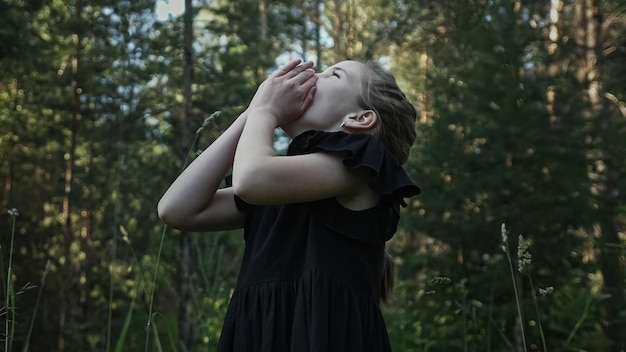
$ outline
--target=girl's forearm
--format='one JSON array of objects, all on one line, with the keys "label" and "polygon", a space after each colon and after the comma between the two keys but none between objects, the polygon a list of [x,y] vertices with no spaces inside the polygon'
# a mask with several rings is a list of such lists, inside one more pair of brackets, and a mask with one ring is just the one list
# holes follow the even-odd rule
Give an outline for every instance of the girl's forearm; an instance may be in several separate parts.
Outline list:
[{"label": "girl's forearm", "polygon": [[235,152],[240,137],[246,123],[248,113],[246,109],[228,129],[192,162],[178,177],[167,190],[158,203],[158,214],[167,223],[184,223],[186,219],[196,215],[208,206],[220,185],[232,166]]},{"label": "girl's forearm", "polygon": [[254,109],[249,112],[250,116],[244,128],[236,150],[233,166],[233,188],[237,194],[242,195],[250,190],[254,191],[257,186],[263,181],[263,171],[265,167],[271,167],[271,158],[276,157],[273,145],[273,137],[277,124],[275,117],[270,113],[263,109]]}]

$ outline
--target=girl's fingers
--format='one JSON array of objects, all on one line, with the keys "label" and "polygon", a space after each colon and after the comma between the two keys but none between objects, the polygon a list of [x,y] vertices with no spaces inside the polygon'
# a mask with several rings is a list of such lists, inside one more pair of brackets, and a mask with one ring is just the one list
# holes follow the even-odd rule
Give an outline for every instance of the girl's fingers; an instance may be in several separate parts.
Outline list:
[{"label": "girl's fingers", "polygon": [[303,63],[293,68],[286,74],[284,75],[288,78],[292,78],[298,75],[306,70],[310,69],[313,67],[314,63],[310,61]]},{"label": "girl's fingers", "polygon": [[294,79],[298,85],[300,85],[301,89],[305,91],[307,91],[316,86],[317,80],[318,79],[316,75],[311,71],[312,72],[307,71],[299,75],[295,78]]},{"label": "girl's fingers", "polygon": [[299,89],[303,93],[302,104],[302,108],[306,111],[313,101],[316,90],[317,77],[313,75],[313,77],[301,83]]},{"label": "girl's fingers", "polygon": [[285,75],[296,67],[301,63],[301,59],[296,59],[285,65],[281,67],[272,74],[272,76],[276,76],[277,77]]},{"label": "girl's fingers", "polygon": [[[312,69],[306,69],[297,74],[293,78],[294,81],[298,84],[302,84],[307,81],[312,79],[315,81],[317,80],[317,76],[315,75],[315,71]],[[292,71],[293,72],[296,70]]]}]

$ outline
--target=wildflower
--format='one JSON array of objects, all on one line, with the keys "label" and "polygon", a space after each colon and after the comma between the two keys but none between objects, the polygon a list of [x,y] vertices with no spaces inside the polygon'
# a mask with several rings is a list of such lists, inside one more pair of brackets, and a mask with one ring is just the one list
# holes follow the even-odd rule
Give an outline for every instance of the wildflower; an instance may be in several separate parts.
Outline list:
[{"label": "wildflower", "polygon": [[444,277],[436,276],[432,278],[431,283],[434,284],[447,284],[451,282],[451,279],[447,277]]},{"label": "wildflower", "polygon": [[546,296],[552,293],[553,291],[553,287],[551,286],[549,287],[544,288],[546,289],[540,288],[539,287],[539,292],[542,296]]},{"label": "wildflower", "polygon": [[508,253],[508,238],[505,224],[503,222],[501,226],[501,231],[502,243],[501,248],[504,253]]},{"label": "wildflower", "polygon": [[518,239],[518,272],[523,273],[526,267],[531,264],[532,257],[528,250],[528,243],[521,234]]},{"label": "wildflower", "polygon": [[19,211],[15,208],[11,208],[13,209],[10,209],[6,212],[13,218],[14,218],[18,216],[19,216]]},{"label": "wildflower", "polygon": [[220,115],[221,113],[221,111],[217,111],[205,118],[202,125],[196,132],[197,135],[201,133],[206,126],[208,126],[209,122]]}]

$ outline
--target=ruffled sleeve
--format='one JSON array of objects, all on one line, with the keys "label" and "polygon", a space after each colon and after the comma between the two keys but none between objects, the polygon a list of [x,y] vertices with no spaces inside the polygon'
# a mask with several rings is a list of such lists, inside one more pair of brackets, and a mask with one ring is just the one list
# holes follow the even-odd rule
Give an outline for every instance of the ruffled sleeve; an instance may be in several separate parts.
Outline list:
[{"label": "ruffled sleeve", "polygon": [[344,165],[349,169],[354,169],[360,167],[368,168],[371,172],[369,187],[383,197],[376,207],[361,211],[353,211],[342,207],[335,198],[322,200],[309,203],[309,209],[316,220],[334,232],[360,241],[371,242],[383,242],[392,238],[396,231],[400,216],[400,206],[406,206],[404,199],[421,193],[419,187],[414,184],[398,161],[375,136],[364,134],[349,134],[342,132],[308,131],[294,138],[288,149],[288,155],[297,155],[318,152],[322,152],[340,155],[343,159]]},{"label": "ruffled sleeve", "polygon": [[411,197],[420,193],[419,187],[414,184],[405,171],[402,166],[386,148],[377,137],[367,134],[350,134],[343,132],[308,131],[296,136],[289,146],[287,155],[296,155],[317,152],[323,152],[341,155],[345,166],[349,169],[364,167],[370,169],[372,174],[369,185],[372,190],[385,198],[391,198],[406,207],[403,198]]}]

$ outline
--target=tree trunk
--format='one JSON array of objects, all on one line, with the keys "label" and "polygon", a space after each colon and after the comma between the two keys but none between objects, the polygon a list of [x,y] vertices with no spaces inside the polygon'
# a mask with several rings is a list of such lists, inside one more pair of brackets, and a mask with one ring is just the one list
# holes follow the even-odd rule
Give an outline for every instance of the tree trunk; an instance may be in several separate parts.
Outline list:
[{"label": "tree trunk", "polygon": [[[626,347],[626,324],[619,313],[626,311],[626,303],[624,299],[624,276],[620,261],[619,241],[617,221],[619,212],[618,187],[619,176],[616,170],[616,164],[623,161],[615,155],[614,147],[602,139],[593,144],[590,161],[594,165],[602,165],[602,170],[598,170],[599,180],[594,186],[598,192],[598,224],[599,232],[596,243],[599,253],[598,260],[603,278],[602,292],[608,297],[602,301],[602,325],[605,335],[611,342],[607,351],[614,352],[623,351]],[[595,136],[605,136],[612,133],[613,117],[607,110],[601,99],[601,68],[597,61],[601,46],[599,42],[601,26],[600,0],[576,0],[575,16],[576,21],[577,67],[577,78],[584,88],[589,105],[587,117],[591,119],[596,127]]]},{"label": "tree trunk", "polygon": [[[64,186],[62,202],[62,216],[63,220],[62,231],[64,240],[63,251],[64,261],[60,262],[60,274],[69,280],[63,280],[59,292],[59,331],[57,343],[58,351],[63,352],[66,348],[67,331],[73,331],[77,318],[78,297],[76,287],[78,271],[74,266],[74,256],[72,252],[72,244],[76,241],[72,216],[73,205],[71,201],[72,187],[74,180],[74,168],[81,116],[80,107],[80,87],[78,75],[79,63],[82,53],[80,35],[76,32],[72,37],[75,52],[71,60],[71,69],[72,75],[70,105],[69,143],[66,158],[64,178]],[[76,17],[80,21],[81,2],[76,3]]]},{"label": "tree trunk", "polygon": [[549,38],[550,42],[548,45],[548,51],[550,55],[553,55],[558,47],[558,37],[559,39],[558,25],[559,17],[562,6],[562,1],[558,0],[552,0],[551,2],[549,14]]},{"label": "tree trunk", "polygon": [[577,48],[576,50],[577,58],[577,79],[586,86],[588,99],[591,104],[592,113],[602,110],[599,92],[599,86],[600,82],[597,53],[599,52],[599,45],[598,41],[601,28],[601,24],[600,5],[599,0],[576,0],[575,16],[576,24],[576,31],[575,35]]},{"label": "tree trunk", "polygon": [[259,30],[261,40],[265,41],[267,38],[267,22],[266,1],[264,0],[259,0],[258,6],[259,16],[259,20],[260,32]]},{"label": "tree trunk", "polygon": [[315,25],[315,47],[317,59],[316,60],[316,67],[319,72],[322,68],[321,64],[322,60],[322,48],[321,39],[322,25],[320,20],[321,16],[321,0],[316,0],[315,5],[315,12],[316,20],[314,21]]},{"label": "tree trunk", "polygon": [[[260,27],[259,34],[259,40],[263,45],[267,44],[268,27],[267,22],[267,7],[266,0],[259,0],[258,4],[259,26]],[[256,71],[257,76],[256,79],[257,81],[261,81],[265,80],[266,76],[266,70],[262,67],[258,67]]]},{"label": "tree trunk", "polygon": [[341,57],[345,57],[345,34],[343,24],[343,19],[341,18],[342,12],[342,1],[334,0],[334,14],[332,18],[333,27],[334,33],[330,32],[335,35],[333,35],[333,40],[335,48],[335,52]]},{"label": "tree trunk", "polygon": [[[6,171],[6,176],[3,187],[4,196],[1,201],[0,209],[8,209],[12,208],[11,203],[12,199],[13,179],[13,173],[14,157],[12,152],[15,147],[15,138],[12,137],[16,134],[13,126],[7,138],[6,149],[0,152],[0,159],[6,161],[2,165]],[[10,110],[15,110],[18,104],[18,90],[20,86],[20,81],[14,78],[11,83],[11,94],[13,97],[13,101],[10,105]]]},{"label": "tree trunk", "polygon": [[[183,73],[183,108],[179,119],[181,151],[180,159],[184,164],[191,147],[191,131],[190,127],[192,111],[192,80],[193,58],[192,50],[193,34],[193,12],[191,0],[185,0],[184,27],[183,48],[184,64]],[[188,351],[192,350],[193,333],[191,317],[192,306],[191,287],[191,277],[190,273],[192,258],[191,237],[190,233],[184,231],[180,233],[180,240],[181,262],[180,266],[179,307],[179,340],[181,345]]]}]

